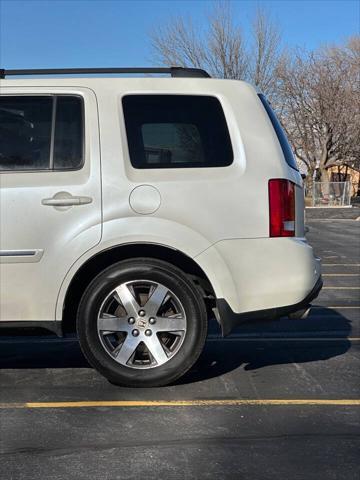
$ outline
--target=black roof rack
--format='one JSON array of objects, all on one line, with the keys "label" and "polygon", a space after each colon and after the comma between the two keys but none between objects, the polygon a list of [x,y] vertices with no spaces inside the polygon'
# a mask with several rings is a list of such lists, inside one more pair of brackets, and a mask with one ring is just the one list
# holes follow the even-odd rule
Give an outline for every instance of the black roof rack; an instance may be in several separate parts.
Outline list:
[{"label": "black roof rack", "polygon": [[169,74],[173,77],[181,77],[186,78],[186,77],[209,78],[210,76],[205,70],[194,68],[172,67],[161,67],[157,68],[149,67],[143,68],[77,68],[55,69],[18,69],[12,70],[0,69],[0,78],[4,78],[8,76],[43,75],[62,75],[103,74]]}]

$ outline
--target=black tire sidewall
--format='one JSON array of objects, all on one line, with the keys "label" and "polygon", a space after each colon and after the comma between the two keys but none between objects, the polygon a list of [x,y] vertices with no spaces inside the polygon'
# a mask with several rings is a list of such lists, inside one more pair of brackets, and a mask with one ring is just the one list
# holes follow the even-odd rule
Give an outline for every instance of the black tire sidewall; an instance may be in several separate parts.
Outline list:
[{"label": "black tire sidewall", "polygon": [[[79,305],[77,320],[77,328],[80,344],[83,352],[90,364],[113,383],[121,385],[134,386],[159,386],[173,382],[187,371],[194,364],[201,352],[205,342],[207,330],[207,321],[204,303],[199,290],[193,282],[180,270],[168,263],[156,260],[142,259],[136,259],[119,262],[103,271],[94,279],[86,290]],[[152,281],[163,284],[175,294],[182,304],[186,314],[187,322],[187,329],[185,338],[178,352],[166,363],[158,367],[143,369],[137,369],[124,366],[115,361],[105,350],[98,335],[97,326],[97,319],[102,303],[109,293],[122,283],[139,279]]]}]

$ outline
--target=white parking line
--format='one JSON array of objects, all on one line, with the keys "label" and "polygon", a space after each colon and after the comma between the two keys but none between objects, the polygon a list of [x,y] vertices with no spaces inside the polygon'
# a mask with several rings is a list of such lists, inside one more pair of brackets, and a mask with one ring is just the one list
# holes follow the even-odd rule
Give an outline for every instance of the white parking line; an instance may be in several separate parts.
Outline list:
[{"label": "white parking line", "polygon": [[360,265],[360,264],[356,263],[339,264],[331,263],[322,263],[322,266],[328,267],[329,266],[333,267],[337,266],[354,267],[359,267]]},{"label": "white parking line", "polygon": [[321,275],[324,277],[355,277],[360,276],[360,273],[326,273]]},{"label": "white parking line", "polygon": [[338,218],[325,219],[319,218],[306,219],[306,225],[307,223],[322,222],[328,223],[337,222],[348,222],[359,221],[359,219],[360,217],[358,217],[354,219]]},{"label": "white parking line", "polygon": [[334,305],[330,305],[326,306],[322,305],[312,305],[311,309],[360,309],[360,305],[352,306]]},{"label": "white parking line", "polygon": [[360,287],[340,286],[326,286],[322,287],[323,291],[324,289],[341,290],[360,290]]},{"label": "white parking line", "polygon": [[360,337],[345,337],[347,336],[339,337],[294,337],[279,337],[263,336],[255,337],[236,336],[236,335],[224,338],[208,335],[207,341],[211,342],[218,341],[223,341],[227,342],[231,341],[236,342],[260,342],[260,341],[273,343],[274,342],[337,342],[341,341],[358,342],[360,341]]}]

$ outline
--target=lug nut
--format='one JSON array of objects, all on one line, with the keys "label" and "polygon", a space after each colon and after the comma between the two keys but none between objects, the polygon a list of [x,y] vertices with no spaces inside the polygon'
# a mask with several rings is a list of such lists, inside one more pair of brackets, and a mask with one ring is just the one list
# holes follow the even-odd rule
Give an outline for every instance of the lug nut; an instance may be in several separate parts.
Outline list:
[{"label": "lug nut", "polygon": [[131,316],[128,320],[129,325],[130,324],[134,324],[135,323],[135,319],[132,317]]},{"label": "lug nut", "polygon": [[152,316],[149,320],[149,323],[152,325],[156,323],[156,319],[153,317]]},{"label": "lug nut", "polygon": [[151,336],[152,335],[152,331],[150,329],[146,329],[148,330],[145,330],[145,335],[147,336]]},{"label": "lug nut", "polygon": [[145,311],[144,310],[140,310],[139,312],[139,316],[143,317],[144,315],[145,317]]},{"label": "lug nut", "polygon": [[137,336],[138,336],[140,332],[138,331],[140,330],[135,329],[132,331],[132,335],[136,337]]}]

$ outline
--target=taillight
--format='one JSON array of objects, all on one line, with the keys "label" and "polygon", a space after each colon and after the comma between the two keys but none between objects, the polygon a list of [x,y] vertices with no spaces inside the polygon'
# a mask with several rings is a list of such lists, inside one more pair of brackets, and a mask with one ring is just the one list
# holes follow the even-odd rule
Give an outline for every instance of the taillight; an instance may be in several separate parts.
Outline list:
[{"label": "taillight", "polygon": [[295,236],[295,184],[285,179],[271,179],[269,182],[269,201],[270,223],[270,237],[291,237]]}]

